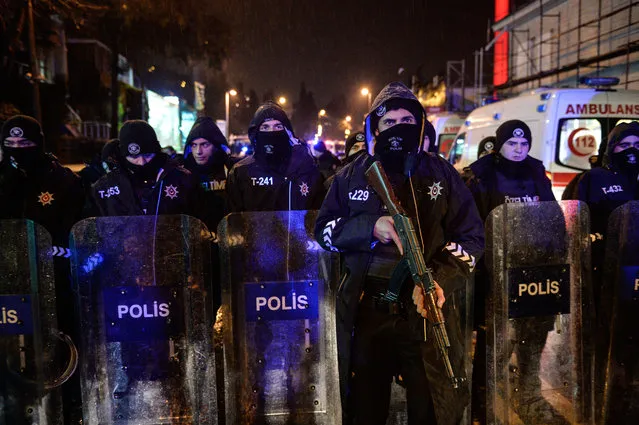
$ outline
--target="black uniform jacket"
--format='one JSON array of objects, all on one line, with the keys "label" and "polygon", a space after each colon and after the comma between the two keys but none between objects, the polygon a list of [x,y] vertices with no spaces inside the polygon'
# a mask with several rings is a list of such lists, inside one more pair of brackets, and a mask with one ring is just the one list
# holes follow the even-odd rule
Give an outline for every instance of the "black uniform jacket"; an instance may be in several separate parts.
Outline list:
[{"label": "black uniform jacket", "polygon": [[201,218],[201,210],[196,180],[190,172],[172,162],[167,160],[164,167],[157,176],[146,210],[142,209],[142,204],[136,194],[131,178],[131,172],[124,167],[120,167],[104,176],[93,185],[92,193],[93,199],[102,216],[110,216],[143,215],[166,214],[185,214]]},{"label": "black uniform jacket", "polygon": [[272,168],[251,156],[244,159],[233,166],[228,176],[226,189],[230,212],[260,211],[310,210],[319,209],[325,193],[322,176],[305,146],[301,145],[295,145],[287,168],[285,172]]},{"label": "black uniform jacket", "polygon": [[477,205],[481,217],[484,222],[492,210],[503,203],[512,202],[554,201],[555,197],[552,191],[552,184],[545,173],[545,169],[542,162],[529,156],[520,163],[521,169],[517,176],[511,176],[504,170],[504,174],[497,174],[500,169],[499,158],[496,154],[489,154],[479,159],[466,168],[464,177]]},{"label": "black uniform jacket", "polygon": [[21,218],[30,219],[46,228],[52,236],[54,245],[68,247],[68,234],[74,223],[80,219],[85,197],[80,177],[67,168],[63,167],[53,155],[44,154],[36,171],[28,175],[13,166],[8,159],[0,163],[0,219]]},{"label": "black uniform jacket", "polygon": [[605,234],[609,217],[613,210],[627,202],[639,198],[637,191],[634,187],[638,186],[632,182],[623,174],[605,166],[586,171],[579,180],[577,190],[577,199],[587,202],[591,213],[591,233],[596,233]]}]

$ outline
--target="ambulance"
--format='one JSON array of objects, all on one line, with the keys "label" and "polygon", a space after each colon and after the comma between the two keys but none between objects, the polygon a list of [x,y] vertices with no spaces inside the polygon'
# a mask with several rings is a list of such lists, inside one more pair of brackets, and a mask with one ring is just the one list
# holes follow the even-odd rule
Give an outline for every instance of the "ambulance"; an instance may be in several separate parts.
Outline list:
[{"label": "ambulance", "polygon": [[427,116],[428,121],[432,124],[436,131],[437,139],[431,142],[437,146],[437,152],[444,157],[448,158],[456,136],[464,122],[464,117],[456,113],[440,113],[436,114],[432,114]]},{"label": "ambulance", "polygon": [[486,137],[495,135],[496,130],[503,122],[514,119],[522,120],[531,128],[532,137],[531,156],[542,161],[552,182],[555,195],[559,200],[565,188],[575,175],[590,168],[589,157],[597,154],[600,145],[614,126],[622,122],[639,121],[639,91],[615,90],[607,88],[618,83],[618,79],[604,78],[586,78],[581,82],[598,88],[542,88],[527,92],[516,97],[492,103],[476,109],[469,114],[457,135],[449,157],[450,162],[460,171],[478,159],[478,144]]}]

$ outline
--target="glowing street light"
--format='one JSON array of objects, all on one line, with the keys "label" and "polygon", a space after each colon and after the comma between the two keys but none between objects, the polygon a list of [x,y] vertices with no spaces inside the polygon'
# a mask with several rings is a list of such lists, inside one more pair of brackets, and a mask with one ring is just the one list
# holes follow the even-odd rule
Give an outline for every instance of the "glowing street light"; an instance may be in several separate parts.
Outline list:
[{"label": "glowing street light", "polygon": [[278,102],[282,106],[286,104],[287,100],[284,96],[280,96],[282,97],[279,97]]},{"label": "glowing street light", "polygon": [[321,109],[319,112],[319,116],[322,117],[324,117],[326,115],[326,111],[325,109]]},{"label": "glowing street light", "polygon": [[351,130],[349,129],[345,129],[344,132],[346,137],[347,137],[351,134]]},{"label": "glowing street light", "polygon": [[361,89],[361,95],[367,97],[367,112],[370,111],[372,99],[371,98],[372,93],[370,91],[367,87],[365,87]]},{"label": "glowing street light", "polygon": [[352,117],[349,115],[345,117],[345,121],[348,123],[350,123],[352,121]]},{"label": "glowing street light", "polygon": [[233,89],[230,90],[225,92],[225,113],[226,123],[225,136],[227,140],[228,140],[230,133],[230,96],[235,96],[237,95],[237,91]]}]

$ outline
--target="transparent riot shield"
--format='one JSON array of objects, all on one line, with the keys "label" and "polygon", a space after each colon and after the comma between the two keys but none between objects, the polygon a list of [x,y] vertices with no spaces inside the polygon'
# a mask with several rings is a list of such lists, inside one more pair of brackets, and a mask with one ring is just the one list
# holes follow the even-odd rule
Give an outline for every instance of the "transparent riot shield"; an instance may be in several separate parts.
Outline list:
[{"label": "transparent riot shield", "polygon": [[528,204],[504,204],[492,211],[487,220],[486,264],[491,276],[491,299],[487,304],[487,423],[504,425],[515,424],[594,424],[593,410],[592,373],[593,352],[590,341],[592,309],[590,279],[589,215],[585,204],[575,201],[563,201]]},{"label": "transparent riot shield", "polygon": [[605,374],[597,374],[596,391],[601,397],[602,414],[599,423],[608,425],[619,424],[639,424],[639,333],[637,329],[639,322],[639,202],[634,201],[617,208],[610,216],[606,238],[606,249],[600,308],[602,328],[607,331],[598,333],[598,343],[607,348],[607,353],[601,360],[597,359],[596,370],[604,370]]},{"label": "transparent riot shield", "polygon": [[312,235],[317,212],[293,211],[232,214],[226,217],[218,228],[223,273],[222,312],[225,358],[226,424],[304,424],[329,425],[341,423],[335,328],[334,297],[338,275],[337,255],[322,250]]},{"label": "transparent riot shield", "polygon": [[81,377],[84,421],[88,424],[154,425],[159,424],[209,424],[217,421],[214,359],[212,343],[213,326],[209,231],[203,223],[192,217],[175,215],[90,218],[77,223],[72,229],[71,238],[73,283],[81,324]]},{"label": "transparent riot shield", "polygon": [[63,418],[61,394],[59,388],[73,373],[77,364],[77,351],[69,338],[57,330],[56,304],[51,237],[43,227],[29,220],[0,220],[0,424],[25,425],[63,424]]}]

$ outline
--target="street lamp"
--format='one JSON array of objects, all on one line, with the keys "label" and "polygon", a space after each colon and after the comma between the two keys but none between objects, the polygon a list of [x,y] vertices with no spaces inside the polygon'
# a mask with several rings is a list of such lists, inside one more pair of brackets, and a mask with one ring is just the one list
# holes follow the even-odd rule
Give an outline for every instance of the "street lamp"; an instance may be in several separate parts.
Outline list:
[{"label": "street lamp", "polygon": [[278,102],[282,106],[286,104],[287,100],[284,96],[280,96],[282,97],[279,97]]},{"label": "street lamp", "polygon": [[345,117],[345,121],[348,123],[350,123],[352,121],[352,117],[349,115]]},{"label": "street lamp", "polygon": [[319,112],[319,116],[322,117],[324,117],[326,115],[326,111],[325,109],[321,109]]},{"label": "street lamp", "polygon": [[227,142],[230,134],[230,98],[231,96],[235,96],[237,95],[237,91],[233,89],[230,90],[225,92],[225,113],[226,123],[225,136],[227,140]]},{"label": "street lamp", "polygon": [[369,112],[371,107],[371,96],[372,94],[368,88],[365,87],[361,89],[361,95],[367,97],[367,112]]}]

